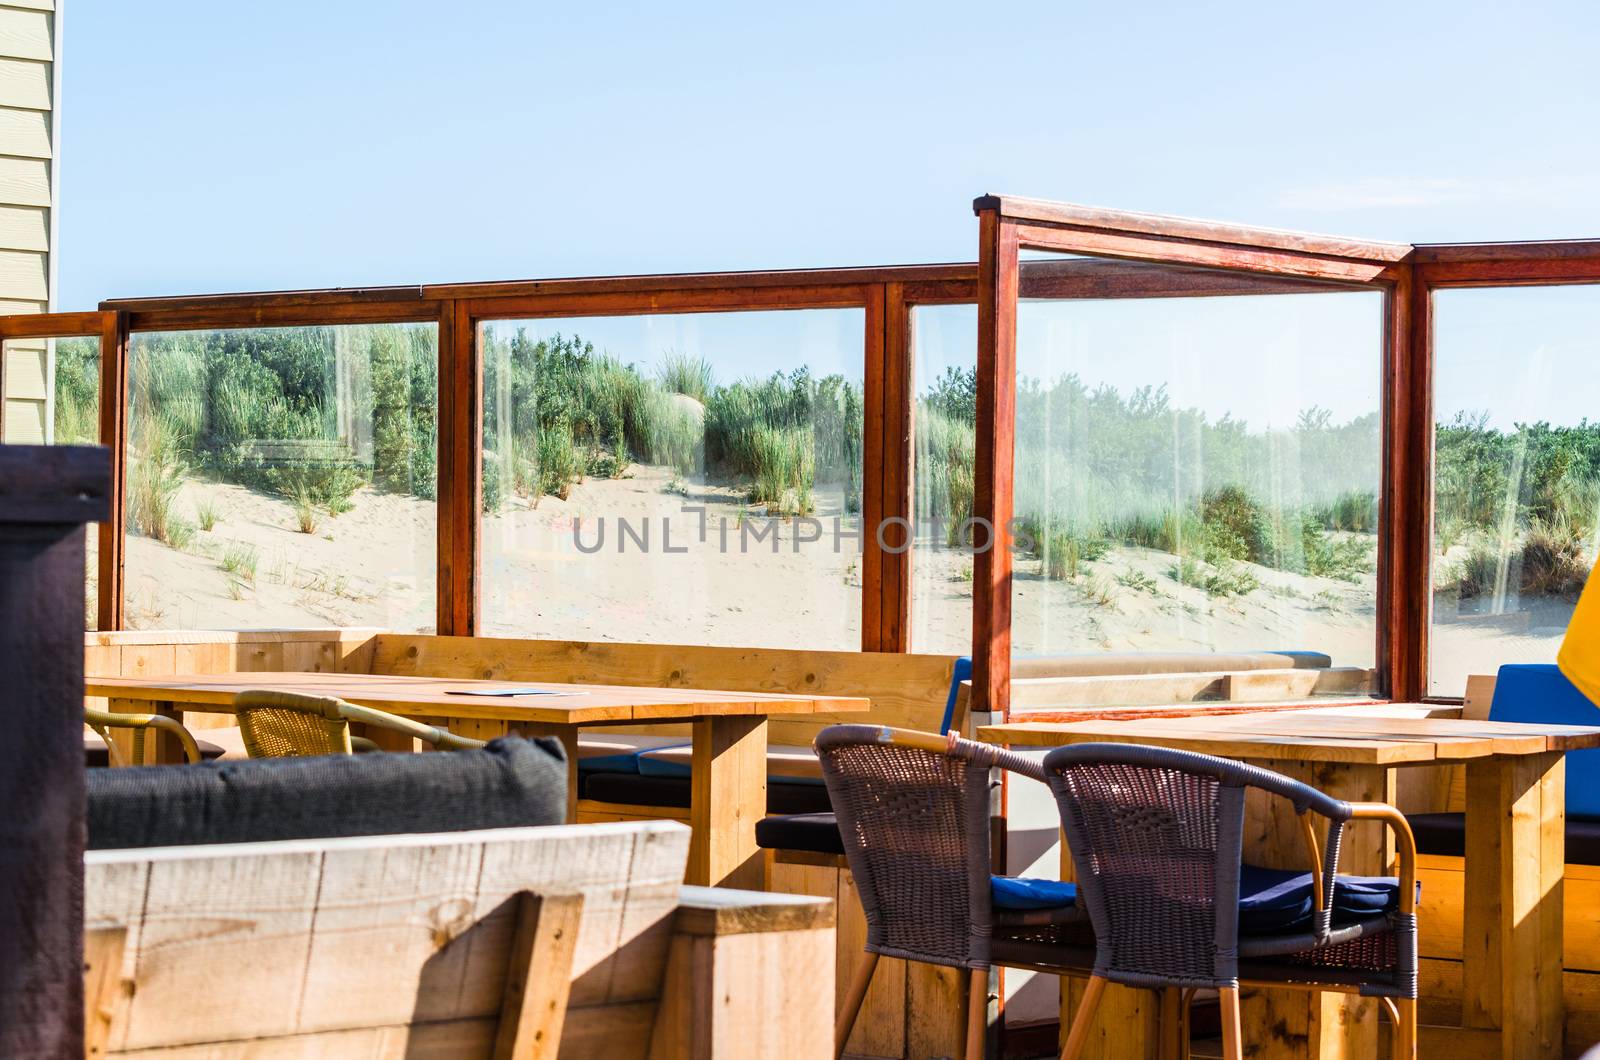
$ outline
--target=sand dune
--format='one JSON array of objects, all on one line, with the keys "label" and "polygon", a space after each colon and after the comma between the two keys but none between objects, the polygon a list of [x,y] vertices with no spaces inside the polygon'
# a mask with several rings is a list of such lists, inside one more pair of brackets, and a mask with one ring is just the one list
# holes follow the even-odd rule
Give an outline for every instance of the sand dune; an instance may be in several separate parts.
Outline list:
[{"label": "sand dune", "polygon": [[[860,519],[844,510],[842,487],[818,487],[816,522],[767,518],[730,486],[680,481],[669,469],[633,465],[625,478],[579,482],[568,498],[517,499],[483,522],[485,569],[484,629],[491,635],[853,650],[860,644]],[[193,521],[202,502],[220,512],[219,522],[180,551],[136,534],[128,539],[128,624],[133,628],[281,628],[355,625],[421,631],[434,629],[435,508],[431,501],[369,489],[357,491],[350,512],[324,519],[314,534],[300,533],[289,501],[232,485],[191,481],[175,501],[177,514]],[[1298,649],[1325,651],[1341,666],[1374,664],[1374,580],[1371,574],[1354,583],[1246,565],[1261,587],[1243,596],[1213,597],[1174,578],[1174,556],[1153,549],[1114,548],[1073,581],[1045,580],[1035,559],[1018,561],[1012,635],[1018,652]],[[1466,676],[1507,660],[1549,660],[1554,654],[1565,620],[1540,612],[1450,620],[1436,633],[1432,660],[1438,690],[1461,689]],[[966,653],[971,645],[971,556],[924,536],[914,554],[914,650]]]}]

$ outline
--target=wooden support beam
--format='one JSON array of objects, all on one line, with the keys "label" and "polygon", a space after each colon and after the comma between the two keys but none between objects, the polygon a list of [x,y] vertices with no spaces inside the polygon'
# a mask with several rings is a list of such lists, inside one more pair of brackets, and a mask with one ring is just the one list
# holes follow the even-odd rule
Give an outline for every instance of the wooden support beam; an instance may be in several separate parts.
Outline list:
[{"label": "wooden support beam", "polygon": [[2,712],[7,735],[0,747],[0,859],[0,1057],[66,1058],[83,1056],[83,859],[85,800],[83,729],[84,524],[106,518],[111,493],[110,462],[103,448],[75,446],[0,446],[0,662],[7,675]]}]

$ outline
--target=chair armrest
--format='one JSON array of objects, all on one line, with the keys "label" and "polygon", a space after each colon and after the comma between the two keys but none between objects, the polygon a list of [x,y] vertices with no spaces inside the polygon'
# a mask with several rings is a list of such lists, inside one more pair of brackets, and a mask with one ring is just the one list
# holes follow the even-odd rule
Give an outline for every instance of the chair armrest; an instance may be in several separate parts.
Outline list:
[{"label": "chair armrest", "polygon": [[1378,820],[1386,824],[1395,836],[1399,864],[1400,910],[1401,914],[1414,914],[1416,894],[1416,844],[1411,828],[1403,813],[1394,806],[1383,803],[1350,803],[1351,820]]},{"label": "chair armrest", "polygon": [[485,746],[485,742],[464,737],[406,718],[352,704],[343,704],[340,711],[345,720],[401,733],[426,742],[435,747],[450,750],[473,749]]},{"label": "chair armrest", "polygon": [[[201,754],[194,738],[183,725],[175,719],[160,714],[130,714],[102,711],[85,708],[85,721],[105,738],[102,728],[156,729],[170,733],[178,739],[187,761],[191,764],[201,761]],[[108,750],[108,754],[115,756],[115,750]],[[112,747],[111,741],[107,740],[108,749]]]}]

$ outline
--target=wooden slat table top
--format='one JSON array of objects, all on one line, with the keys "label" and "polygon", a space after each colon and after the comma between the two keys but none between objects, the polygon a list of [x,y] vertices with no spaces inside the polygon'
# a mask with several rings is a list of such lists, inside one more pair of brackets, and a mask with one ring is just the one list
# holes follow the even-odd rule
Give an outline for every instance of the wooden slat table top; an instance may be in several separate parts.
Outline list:
[{"label": "wooden slat table top", "polygon": [[[867,711],[871,702],[864,698],[670,688],[575,684],[540,681],[506,681],[314,672],[250,672],[213,675],[174,675],[150,677],[87,677],[85,695],[230,708],[235,694],[246,689],[269,689],[337,697],[358,705],[406,715],[549,724],[598,724],[672,720],[729,715],[761,715]],[[561,694],[500,697],[451,694],[451,689],[555,689]]]},{"label": "wooden slat table top", "polygon": [[1346,713],[1265,712],[1203,719],[1063,722],[1017,722],[979,727],[978,738],[986,742],[1035,747],[1090,742],[1133,742],[1178,748],[1234,758],[1281,759],[1390,765],[1467,759],[1492,755],[1520,755],[1600,747],[1600,727],[1503,723],[1446,718],[1396,717],[1353,707]]}]

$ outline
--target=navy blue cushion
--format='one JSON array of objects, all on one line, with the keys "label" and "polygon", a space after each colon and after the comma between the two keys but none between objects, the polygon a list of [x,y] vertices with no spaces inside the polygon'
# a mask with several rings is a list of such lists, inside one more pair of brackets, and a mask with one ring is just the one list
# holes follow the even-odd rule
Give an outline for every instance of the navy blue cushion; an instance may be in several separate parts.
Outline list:
[{"label": "navy blue cushion", "polygon": [[[1287,932],[1310,926],[1314,905],[1311,873],[1291,870],[1276,870],[1245,864],[1240,873],[1239,929],[1242,936]],[[1398,908],[1399,883],[1395,877],[1362,877],[1341,875],[1336,878],[1333,905],[1334,923],[1347,922],[1384,913]]]},{"label": "navy blue cushion", "polygon": [[637,760],[638,751],[630,751],[613,754],[579,758],[578,771],[581,775],[592,773],[614,773],[638,775],[640,771]]},{"label": "navy blue cushion", "polygon": [[[1489,716],[1490,721],[1600,726],[1600,710],[1552,664],[1515,664],[1502,666],[1499,670]],[[1571,751],[1567,754],[1566,813],[1573,817],[1600,817],[1600,749]]]},{"label": "navy blue cushion", "polygon": [[1074,883],[1040,879],[999,876],[991,876],[991,900],[993,908],[1014,911],[1057,909],[1075,905],[1077,897],[1077,889]]}]

